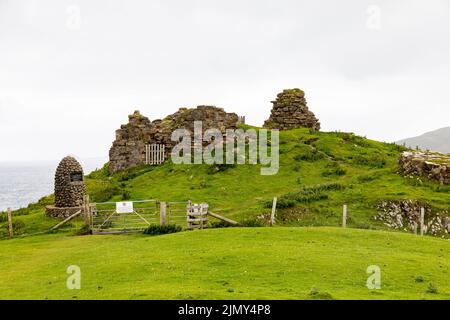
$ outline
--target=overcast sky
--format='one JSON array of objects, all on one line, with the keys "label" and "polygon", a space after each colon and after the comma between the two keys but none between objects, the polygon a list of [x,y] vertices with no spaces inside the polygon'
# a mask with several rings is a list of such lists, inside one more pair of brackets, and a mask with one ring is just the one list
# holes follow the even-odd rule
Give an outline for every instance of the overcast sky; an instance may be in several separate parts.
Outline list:
[{"label": "overcast sky", "polygon": [[321,121],[324,131],[349,131],[382,141],[393,141],[450,125],[450,0],[342,0],[270,0],[188,0],[127,0],[0,0],[0,161],[58,159],[68,154],[84,157],[106,157],[119,125],[127,122],[127,115],[138,109],[152,120],[166,116],[181,107],[192,107],[205,104],[216,105],[245,116],[249,124],[260,125],[270,115],[271,102],[282,89],[299,87],[305,90],[309,107]]}]

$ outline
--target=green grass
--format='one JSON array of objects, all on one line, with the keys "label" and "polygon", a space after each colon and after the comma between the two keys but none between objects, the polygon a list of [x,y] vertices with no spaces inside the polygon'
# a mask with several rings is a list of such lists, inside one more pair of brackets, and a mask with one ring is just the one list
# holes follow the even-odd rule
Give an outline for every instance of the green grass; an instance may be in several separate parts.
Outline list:
[{"label": "green grass", "polygon": [[[70,237],[57,235],[47,235],[0,241],[0,288],[2,299],[304,299],[321,298],[344,299],[450,299],[450,243],[445,240],[391,232],[328,228],[231,228],[186,232],[154,237],[139,235]],[[78,265],[81,269],[81,290],[67,290],[66,285],[66,270],[69,265]],[[381,290],[369,290],[366,286],[367,275],[366,270],[369,265],[378,265],[381,269]]]},{"label": "green grass", "polygon": [[[412,199],[425,203],[436,212],[450,212],[450,188],[422,178],[406,178],[399,175],[397,161],[403,147],[370,140],[347,133],[333,132],[311,132],[307,128],[280,132],[280,170],[276,176],[261,176],[259,165],[212,166],[206,165],[174,165],[170,161],[159,167],[143,166],[111,175],[106,164],[104,168],[89,175],[85,182],[92,202],[153,199],[167,202],[180,201],[208,202],[212,211],[239,221],[248,228],[211,229],[152,237],[141,235],[104,236],[76,236],[82,225],[82,219],[75,219],[55,233],[48,232],[60,219],[45,217],[44,206],[53,203],[53,197],[49,196],[14,213],[14,220],[19,228],[13,240],[7,240],[7,225],[4,213],[0,215],[0,287],[3,299],[219,299],[445,299],[450,299],[449,263],[450,244],[447,240],[386,231],[387,227],[374,219],[379,201]],[[82,291],[68,291],[65,286],[67,266],[74,264],[82,268]],[[366,267],[377,264],[382,269],[382,290],[371,291],[366,288]],[[279,199],[276,228],[255,228],[265,224],[258,217],[269,217],[272,200],[276,195]],[[335,228],[341,224],[342,206],[345,202],[348,206],[347,230]]]}]

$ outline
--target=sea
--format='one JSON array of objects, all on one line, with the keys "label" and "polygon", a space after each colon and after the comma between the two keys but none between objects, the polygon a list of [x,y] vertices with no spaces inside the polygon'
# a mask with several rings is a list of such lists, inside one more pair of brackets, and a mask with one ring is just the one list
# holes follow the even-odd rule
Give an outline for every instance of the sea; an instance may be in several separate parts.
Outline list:
[{"label": "sea", "polygon": [[[54,192],[54,175],[59,161],[43,161],[41,162],[24,162],[14,163],[0,162],[0,212],[8,209],[6,208],[17,209],[28,206],[28,204],[36,202],[41,198]],[[85,175],[97,169],[102,167],[107,160],[106,158],[87,158],[85,159],[78,159],[84,169]]]}]

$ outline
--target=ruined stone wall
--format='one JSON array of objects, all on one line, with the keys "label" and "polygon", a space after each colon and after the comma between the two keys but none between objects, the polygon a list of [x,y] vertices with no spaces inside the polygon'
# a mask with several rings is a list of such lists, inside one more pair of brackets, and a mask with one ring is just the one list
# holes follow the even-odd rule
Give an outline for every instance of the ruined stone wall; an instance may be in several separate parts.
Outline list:
[{"label": "ruined stone wall", "polygon": [[309,111],[305,97],[305,95],[303,91],[299,89],[287,89],[277,95],[277,99],[272,102],[273,106],[269,120],[265,120],[264,127],[267,128],[285,130],[300,128],[311,128],[315,130],[320,130],[320,125],[319,121],[315,116],[313,112]]},{"label": "ruined stone wall", "polygon": [[116,131],[116,138],[110,151],[110,171],[115,172],[137,166],[145,163],[145,144],[166,144],[166,158],[176,142],[171,141],[172,132],[176,129],[186,129],[193,133],[195,121],[202,121],[203,131],[211,128],[220,129],[224,134],[226,129],[235,129],[238,122],[238,116],[234,113],[227,113],[223,109],[212,106],[199,106],[194,109],[181,108],[175,113],[166,117],[162,120],[157,120],[151,121],[137,111],[132,115],[130,115],[128,124],[122,125],[120,129]]},{"label": "ruined stone wall", "polygon": [[421,203],[415,200],[388,200],[384,201],[381,201],[378,206],[378,213],[374,219],[380,221],[389,228],[412,232],[418,232],[420,229],[420,216],[421,208],[425,208],[424,223],[424,233],[437,236],[446,235],[450,232],[450,219],[448,211],[438,211],[423,203]]},{"label": "ruined stone wall", "polygon": [[408,151],[402,153],[399,159],[400,172],[404,175],[410,175],[424,177],[438,182],[442,185],[450,185],[450,156],[446,156],[440,153],[424,152],[419,151],[415,152]]}]

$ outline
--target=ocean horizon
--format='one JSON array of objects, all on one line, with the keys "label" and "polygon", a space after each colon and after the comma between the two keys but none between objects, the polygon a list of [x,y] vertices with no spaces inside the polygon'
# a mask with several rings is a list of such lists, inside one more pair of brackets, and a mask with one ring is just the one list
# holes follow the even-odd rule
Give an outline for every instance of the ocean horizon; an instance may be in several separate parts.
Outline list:
[{"label": "ocean horizon", "polygon": [[[0,162],[0,212],[10,208],[14,210],[26,207],[31,203],[35,203],[41,198],[50,194],[54,193],[54,175],[57,167],[60,160],[52,161],[24,162]],[[100,157],[98,158],[84,158],[78,159],[82,166],[85,174],[87,174],[103,166],[108,160]]]}]

